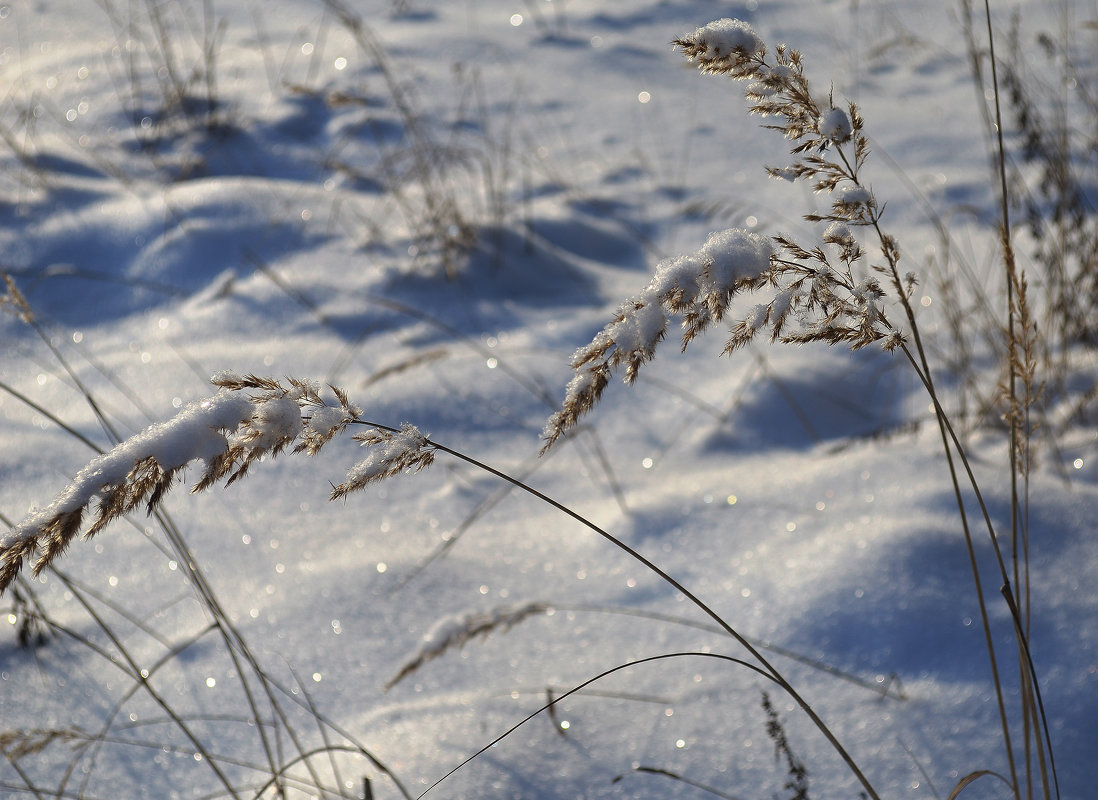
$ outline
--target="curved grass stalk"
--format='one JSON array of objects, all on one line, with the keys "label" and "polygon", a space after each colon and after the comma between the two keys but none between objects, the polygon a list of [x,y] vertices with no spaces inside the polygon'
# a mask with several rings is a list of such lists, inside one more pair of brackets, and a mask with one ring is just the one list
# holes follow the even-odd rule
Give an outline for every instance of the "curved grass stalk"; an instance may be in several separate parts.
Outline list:
[{"label": "curved grass stalk", "polygon": [[[760,649],[772,652],[872,692],[880,696],[899,701],[905,701],[909,698],[901,690],[893,690],[889,684],[880,685],[859,677],[852,673],[773,642],[752,637],[745,637]],[[550,606],[555,610],[571,610],[627,616],[679,625],[713,633],[725,633],[724,629],[716,626],[697,622],[683,617],[645,610],[614,606],[576,603],[554,603]]]},{"label": "curved grass stalk", "polygon": [[[424,446],[450,455],[499,478],[526,492],[573,519],[626,553],[675,589],[715,622],[724,633],[730,636],[752,656],[761,667],[757,669],[771,679],[790,696],[814,723],[854,774],[872,800],[880,800],[879,796],[865,775],[831,730],[808,702],[753,644],[710,606],[662,568],[623,541],[557,500],[512,476],[464,453],[423,436]],[[393,434],[400,434],[403,430],[365,420],[354,420],[353,424],[361,425]]]},{"label": "curved grass stalk", "polygon": [[785,689],[785,685],[768,671],[741,659],[722,654],[692,651],[659,654],[635,660],[612,667],[577,685],[546,703],[452,768],[426,788],[415,800],[420,800],[434,789],[468,764],[514,733],[543,712],[549,710],[561,701],[580,692],[588,686],[610,675],[635,666],[669,659],[688,657],[709,658],[729,662],[746,668]]}]

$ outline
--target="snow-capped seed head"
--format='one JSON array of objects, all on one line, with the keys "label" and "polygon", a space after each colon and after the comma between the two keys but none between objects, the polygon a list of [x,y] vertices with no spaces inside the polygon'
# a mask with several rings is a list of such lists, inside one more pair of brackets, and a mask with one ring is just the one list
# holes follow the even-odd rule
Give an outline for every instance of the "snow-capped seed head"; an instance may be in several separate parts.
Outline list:
[{"label": "snow-capped seed head", "polygon": [[757,277],[769,269],[770,259],[774,252],[774,245],[769,237],[740,229],[729,229],[710,234],[698,252],[702,262],[707,265],[707,276],[716,289],[731,291],[739,280]]},{"label": "snow-capped seed head", "polygon": [[751,99],[760,99],[773,97],[781,93],[782,87],[778,86],[774,86],[762,81],[757,81],[748,85],[746,92],[747,96]]},{"label": "snow-capped seed head", "polygon": [[854,244],[855,240],[849,229],[844,223],[836,221],[831,223],[825,231],[822,238],[826,242],[842,246],[850,246]]},{"label": "snow-capped seed head", "polygon": [[698,292],[697,278],[704,268],[704,263],[699,260],[696,254],[688,254],[665,259],[658,264],[653,277],[644,293],[652,296],[656,302],[665,302],[670,299],[676,302],[689,304],[693,302]]},{"label": "snow-capped seed head", "polygon": [[893,331],[884,337],[881,343],[882,348],[887,352],[891,352],[898,348],[903,346],[905,342],[903,335],[898,331]]},{"label": "snow-capped seed head", "polygon": [[835,198],[834,202],[839,205],[855,206],[859,205],[870,206],[872,202],[873,196],[871,192],[863,186],[851,185],[839,187],[834,193]]},{"label": "snow-capped seed head", "polygon": [[796,74],[793,68],[786,64],[776,64],[767,68],[765,72],[766,79],[773,82],[787,83]]},{"label": "snow-capped seed head", "polygon": [[820,135],[834,142],[839,143],[847,141],[853,133],[853,128],[850,117],[844,109],[838,108],[831,108],[822,113],[817,124],[817,128]]},{"label": "snow-capped seed head", "polygon": [[747,87],[746,92],[749,99],[758,100],[777,97],[791,88],[791,81],[795,74],[794,70],[789,66],[785,64],[768,65],[762,64],[755,69],[754,74],[755,81]]},{"label": "snow-capped seed head", "polygon": [[623,364],[627,366],[626,381],[630,383],[634,380],[641,365],[651,358],[659,341],[663,338],[667,325],[667,316],[660,303],[629,301],[620,309],[616,319],[604,329],[604,334],[613,344],[613,350],[609,362],[613,367]]},{"label": "snow-capped seed head", "polygon": [[235,430],[252,417],[253,405],[248,399],[230,392],[222,392],[203,401],[189,404],[171,420],[155,424],[92,460],[47,507],[30,512],[23,520],[0,538],[0,593],[16,577],[23,563],[37,551],[40,555],[34,568],[37,573],[59,555],[80,531],[85,512],[95,503],[91,525],[84,535],[92,535],[118,517],[145,503],[150,511],[154,510],[186,465],[195,460],[214,462],[228,450],[226,431]]},{"label": "snow-capped seed head", "polygon": [[749,57],[763,51],[763,43],[751,26],[742,20],[727,18],[722,18],[697,29],[693,37],[695,44],[706,47],[706,57],[716,59],[729,57],[734,53]]},{"label": "snow-capped seed head", "polygon": [[753,332],[760,329],[766,324],[770,311],[769,307],[765,304],[757,304],[751,310],[749,314],[744,321],[745,327]]},{"label": "snow-capped seed head", "polygon": [[565,398],[559,410],[550,417],[543,432],[544,452],[597,403],[614,370],[624,366],[626,383],[634,382],[640,368],[654,356],[657,344],[664,338],[669,315],[681,315],[684,347],[713,322],[722,318],[733,296],[759,282],[770,268],[776,245],[769,237],[738,228],[711,233],[697,252],[661,261],[651,281],[638,296],[622,305],[611,322],[594,336],[591,342],[573,353],[571,364],[576,371],[566,390]]},{"label": "snow-capped seed head", "polygon": [[302,429],[302,421],[300,408],[297,402],[289,396],[282,396],[255,403],[253,415],[241,437],[254,450],[266,450],[282,446],[290,442],[298,436]]},{"label": "snow-capped seed head", "polygon": [[307,431],[329,439],[338,426],[353,418],[351,414],[347,409],[339,407],[324,406],[313,409],[306,425]]},{"label": "snow-capped seed head", "polygon": [[371,449],[369,455],[348,470],[347,480],[332,489],[331,500],[339,499],[370,484],[407,471],[416,472],[429,466],[433,462],[435,449],[427,437],[413,425],[404,423],[399,431],[379,429],[356,435],[355,439]]}]

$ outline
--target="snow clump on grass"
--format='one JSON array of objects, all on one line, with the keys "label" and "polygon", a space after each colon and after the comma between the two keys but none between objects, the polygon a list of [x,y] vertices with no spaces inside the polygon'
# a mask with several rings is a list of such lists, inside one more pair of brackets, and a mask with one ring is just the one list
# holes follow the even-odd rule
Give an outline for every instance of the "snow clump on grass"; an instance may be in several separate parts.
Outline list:
[{"label": "snow clump on grass", "polygon": [[[93,519],[84,536],[94,535],[115,519],[144,504],[148,514],[154,513],[182,471],[195,460],[206,466],[191,492],[202,491],[222,481],[227,485],[243,477],[257,460],[286,451],[314,454],[352,423],[359,422],[362,412],[341,389],[330,387],[335,401],[325,401],[316,382],[288,378],[285,382],[221,371],[210,380],[221,390],[214,396],[188,405],[171,420],[153,425],[91,461],[47,507],[31,512],[0,539],[0,593],[16,578],[24,562],[38,554],[32,569],[37,574],[62,553],[82,528],[85,515],[94,503]],[[434,451],[428,439],[408,424],[399,431],[380,430],[354,437],[364,444],[381,447],[356,466],[332,495],[339,496],[411,467],[421,469],[429,464]]]},{"label": "snow clump on grass", "polygon": [[724,18],[709,23],[695,31],[694,37],[700,47],[704,47],[707,58],[725,58],[735,53],[751,56],[763,50],[763,43],[751,26],[743,20]]},{"label": "snow clump on grass", "polygon": [[[835,248],[830,254],[819,244],[804,246],[785,235],[768,236],[736,229],[711,234],[697,252],[661,261],[650,283],[638,296],[623,303],[611,321],[572,356],[573,375],[560,408],[546,421],[543,453],[598,402],[615,369],[624,366],[624,382],[633,384],[642,365],[652,359],[672,314],[682,316],[683,348],[712,324],[724,320],[735,294],[765,290],[770,294],[732,324],[724,352],[730,354],[767,332],[771,342],[846,344],[855,350],[876,342],[890,352],[905,345],[905,336],[888,318],[886,302],[900,303],[910,326],[915,326],[908,298],[916,282],[914,275],[900,276],[898,243],[880,229],[881,206],[860,173],[870,150],[856,104],[836,108],[831,98],[822,108],[808,84],[801,53],[780,43],[771,55],[751,26],[741,20],[719,19],[673,41],[701,71],[749,82],[745,93],[750,113],[773,120],[767,127],[781,132],[790,143],[791,165],[766,168],[771,176],[795,182],[807,181],[815,192],[832,196],[826,213],[804,215],[808,222],[830,223],[820,239]],[[885,263],[865,265],[866,252],[850,228],[868,228],[876,234]]]},{"label": "snow clump on grass", "polygon": [[331,499],[338,499],[367,485],[404,472],[417,472],[430,465],[434,458],[434,449],[427,437],[413,425],[405,423],[398,431],[378,429],[355,435],[354,439],[371,448],[370,454],[351,468],[348,472],[346,481],[333,489]]},{"label": "snow clump on grass", "polygon": [[817,127],[820,135],[834,142],[840,143],[848,140],[854,131],[848,114],[843,108],[831,108],[820,117]]},{"label": "snow clump on grass", "polygon": [[711,323],[722,319],[733,297],[742,290],[757,288],[770,267],[776,247],[768,237],[737,228],[710,234],[700,249],[693,253],[668,259],[658,264],[652,279],[636,298],[626,301],[607,325],[586,345],[573,354],[571,365],[577,372],[569,384],[562,408],[550,417],[543,432],[545,451],[587,411],[597,403],[615,368],[625,366],[625,383],[634,383],[642,365],[653,358],[658,343],[664,338],[670,314],[682,316],[683,348]]},{"label": "snow clump on grass", "polygon": [[198,459],[212,465],[228,448],[225,431],[234,430],[253,415],[253,405],[247,398],[229,394],[221,394],[186,406],[174,419],[154,425],[91,461],[49,505],[29,514],[0,540],[0,591],[15,578],[23,562],[40,548],[41,554],[34,568],[36,574],[65,549],[80,529],[85,510],[98,498],[97,517],[84,536],[92,536],[116,517],[146,501],[150,513],[182,469],[190,462]]}]

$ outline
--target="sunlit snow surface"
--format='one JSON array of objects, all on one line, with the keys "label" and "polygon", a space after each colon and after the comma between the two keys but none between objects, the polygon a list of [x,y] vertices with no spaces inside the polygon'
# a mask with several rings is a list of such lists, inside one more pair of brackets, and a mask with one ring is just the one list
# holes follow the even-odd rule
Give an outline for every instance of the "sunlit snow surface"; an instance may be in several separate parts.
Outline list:
[{"label": "sunlit snow surface", "polygon": [[[943,798],[973,770],[1007,771],[975,591],[940,441],[920,385],[899,356],[755,345],[725,359],[720,328],[680,356],[675,331],[632,389],[612,385],[581,431],[538,460],[539,433],[565,392],[569,358],[651,281],[655,264],[699,249],[710,232],[735,227],[816,242],[824,232],[800,219],[825,204],[807,188],[765,176],[788,161],[784,141],[745,115],[740,85],[688,69],[669,41],[720,17],[744,18],[764,41],[802,48],[815,91],[860,103],[872,149],[867,175],[908,264],[935,364],[952,357],[941,316],[943,264],[967,266],[984,289],[996,285],[995,204],[979,102],[955,4],[570,0],[320,3],[166,3],[97,4],[16,0],[0,6],[0,261],[35,309],[50,346],[9,313],[0,317],[0,513],[10,525],[50,503],[96,454],[59,421],[105,451],[113,444],[84,395],[86,390],[120,436],[132,435],[213,393],[207,378],[222,369],[340,385],[370,420],[396,427],[408,421],[435,440],[524,479],[656,562],[765,650],[830,726],[884,798]],[[11,623],[0,642],[0,795],[199,798],[229,794],[195,746],[128,674],[135,665],[241,791],[251,797],[292,753],[358,741],[416,794],[553,697],[614,666],[667,653],[693,653],[620,670],[542,714],[441,784],[428,798],[708,797],[660,769],[741,798],[781,797],[786,776],[766,732],[760,692],[768,690],[810,775],[813,797],[857,797],[857,781],[809,720],[758,675],[712,655],[746,656],[694,606],[628,555],[552,507],[442,453],[425,474],[398,477],[332,504],[326,497],[364,454],[347,436],[315,458],[287,455],[255,465],[246,480],[192,498],[181,485],[165,507],[252,654],[283,688],[298,744],[272,729],[267,699],[250,708],[238,676],[248,667],[229,655],[157,522],[138,515],[70,548],[56,566],[93,603],[94,617],[52,573],[23,586],[63,630],[35,649],[20,648],[14,594],[0,601]],[[1044,452],[1029,487],[1033,657],[1041,680],[1063,798],[1086,800],[1098,780],[1098,551],[1095,431],[1081,427]],[[1093,75],[1093,3],[1020,3],[1023,51],[1041,67],[1037,33],[1075,30],[1074,59]],[[292,764],[291,795],[311,780],[358,798],[367,775],[377,798],[400,797],[394,783],[358,753]],[[994,524],[1010,529],[1007,444],[990,426],[967,439]],[[1016,700],[1012,639],[985,533],[974,527],[1010,703]],[[436,655],[439,641],[472,619],[502,628]],[[961,796],[1006,797],[1003,785],[984,777]],[[299,703],[305,701],[338,728],[323,735]],[[101,741],[76,747],[57,732],[75,727]],[[385,684],[425,651],[433,655],[386,692]],[[928,208],[950,227],[949,257]],[[943,395],[955,407],[958,393],[943,364]],[[976,360],[993,385],[998,367]],[[17,741],[47,743],[16,754]]]}]

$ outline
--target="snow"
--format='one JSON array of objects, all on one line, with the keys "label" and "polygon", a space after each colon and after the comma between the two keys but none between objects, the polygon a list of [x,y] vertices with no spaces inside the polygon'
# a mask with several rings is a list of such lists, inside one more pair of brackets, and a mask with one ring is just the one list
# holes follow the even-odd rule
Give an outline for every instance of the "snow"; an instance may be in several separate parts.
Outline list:
[{"label": "snow", "polygon": [[[968,554],[928,397],[901,351],[770,345],[763,336],[724,358],[728,319],[763,328],[812,285],[738,289],[768,269],[777,232],[834,257],[838,248],[867,248],[853,278],[866,318],[902,319],[863,279],[881,259],[864,227],[806,222],[803,215],[872,202],[919,280],[910,295],[938,381],[1001,539],[1010,541],[1009,444],[992,405],[1001,371],[992,347],[1003,321],[995,197],[981,115],[954,3],[749,2],[722,9],[694,0],[358,3],[177,1],[126,6],[13,0],[0,9],[0,67],[10,89],[0,107],[0,264],[30,304],[43,336],[0,303],[0,543],[11,548],[57,512],[89,510],[149,455],[187,487],[232,444],[256,458],[233,485],[164,495],[161,516],[135,512],[69,548],[36,578],[26,569],[0,604],[0,794],[101,797],[230,797],[209,758],[243,797],[253,797],[272,774],[269,758],[290,765],[289,797],[320,781],[331,796],[393,798],[420,792],[545,703],[603,672],[657,656],[594,681],[448,777],[426,797],[694,799],[708,794],[667,772],[739,797],[785,797],[760,698],[768,690],[817,797],[858,797],[859,784],[816,726],[770,681],[715,656],[751,657],[679,592],[593,526],[657,564],[759,647],[832,729],[883,797],[931,800],[976,770],[1007,770]],[[1098,438],[1077,405],[1094,386],[1092,356],[1084,352],[1039,437],[1039,463],[1029,482],[1033,649],[1065,800],[1092,796],[1098,735]],[[802,121],[829,140],[822,156],[850,146],[848,101],[858,102],[870,150],[857,185],[816,196],[808,182],[767,181],[764,163],[789,163],[788,142],[747,114],[741,87],[725,76],[700,76],[668,42],[684,34],[703,40],[711,58],[761,53],[763,40],[798,48],[825,114]],[[1005,43],[1017,7],[1020,53],[1047,67],[1036,34],[1075,31],[1071,63],[1093,73],[1093,31],[1059,22],[1060,7],[1024,0],[994,18]],[[974,532],[1011,714],[1018,719],[1016,660],[987,533]],[[562,400],[594,395],[600,402],[539,458]],[[568,512],[432,445],[450,447],[523,481]],[[711,328],[681,352],[675,329],[689,316]],[[36,612],[58,626],[41,645],[27,649]],[[267,376],[287,390],[211,388]],[[961,798],[1009,796],[985,776]],[[1020,231],[1018,252],[1038,293],[1040,272]],[[1093,4],[1072,1],[1063,13],[1092,21]]]},{"label": "snow", "polygon": [[362,488],[368,484],[405,471],[417,471],[429,465],[433,459],[433,451],[427,439],[414,425],[405,422],[398,431],[378,431],[355,435],[363,445],[370,447],[370,454],[349,469],[346,481],[333,491],[333,498]]},{"label": "snow", "polygon": [[749,24],[739,19],[724,18],[710,22],[695,31],[694,38],[697,43],[707,48],[707,58],[724,58],[737,51],[748,56],[761,52],[764,44]]},{"label": "snow", "polygon": [[830,108],[819,119],[817,128],[819,133],[826,138],[837,143],[845,142],[852,135],[853,127],[849,115],[843,108]]},{"label": "snow", "polygon": [[608,325],[605,331],[605,336],[614,342],[616,348],[624,353],[638,353],[651,350],[663,335],[667,325],[667,317],[660,304],[649,302],[628,302],[619,312],[621,319]]},{"label": "snow", "polygon": [[703,279],[706,283],[706,290],[712,292],[731,291],[740,280],[759,276],[768,268],[770,258],[775,248],[769,237],[747,231],[731,229],[709,234],[697,255],[706,265]]},{"label": "snow", "polygon": [[335,433],[337,428],[352,418],[344,409],[325,406],[312,410],[305,427],[312,433],[322,439],[328,439]]},{"label": "snow", "polygon": [[845,224],[841,222],[836,221],[829,224],[822,237],[824,241],[844,246],[852,245],[855,241],[853,235]]},{"label": "snow", "polygon": [[843,185],[836,188],[833,194],[835,204],[850,205],[856,206],[869,204],[874,197],[868,188],[861,186]]},{"label": "snow", "polygon": [[[166,472],[174,471],[195,460],[210,461],[228,448],[225,431],[233,431],[253,414],[252,404],[244,397],[223,393],[188,405],[168,421],[156,424],[90,461],[48,506],[31,512],[0,539],[0,548],[10,548],[36,535],[38,529],[50,519],[88,506],[104,489],[124,483],[128,474],[136,465],[150,457]],[[296,403],[292,404],[294,416],[300,419]],[[262,411],[261,416],[271,420],[270,411]],[[280,427],[285,426],[285,420],[279,420]]]},{"label": "snow", "polygon": [[652,279],[642,296],[642,302],[667,302],[673,309],[688,306],[707,296],[718,296],[734,292],[741,281],[757,277],[768,268],[775,247],[768,237],[738,228],[710,233],[700,248],[694,252],[666,259],[657,265]]}]

